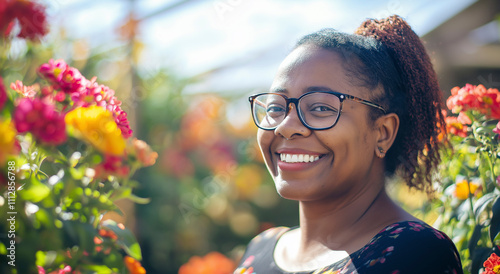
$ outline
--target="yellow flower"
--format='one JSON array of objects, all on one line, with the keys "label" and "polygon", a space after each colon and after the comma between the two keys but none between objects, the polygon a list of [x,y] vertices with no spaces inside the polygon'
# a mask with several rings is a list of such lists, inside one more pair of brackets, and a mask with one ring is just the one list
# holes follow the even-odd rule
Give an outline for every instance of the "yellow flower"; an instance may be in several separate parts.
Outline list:
[{"label": "yellow flower", "polygon": [[468,183],[466,179],[456,183],[455,194],[455,196],[459,199],[464,200],[468,198],[470,194],[474,195],[474,193],[478,190],[479,186],[477,183],[469,182]]},{"label": "yellow flower", "polygon": [[91,106],[86,108],[82,107],[77,108],[67,113],[65,119],[66,124],[69,126],[70,130],[74,130],[74,134],[82,138],[90,143],[99,150],[107,154],[116,155],[123,155],[125,150],[126,144],[121,132],[114,120],[113,114],[102,107],[96,106]]},{"label": "yellow flower", "polygon": [[17,133],[13,124],[10,119],[5,120],[0,120],[0,133],[1,131],[0,138],[0,164],[4,163],[9,155],[14,155],[18,153],[19,147],[16,142],[15,137]]}]

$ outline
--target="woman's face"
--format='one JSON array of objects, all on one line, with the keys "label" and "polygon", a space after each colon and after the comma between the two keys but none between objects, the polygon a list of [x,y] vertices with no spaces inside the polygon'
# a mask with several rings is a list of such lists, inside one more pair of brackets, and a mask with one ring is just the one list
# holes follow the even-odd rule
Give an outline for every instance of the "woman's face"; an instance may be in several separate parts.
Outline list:
[{"label": "woman's face", "polygon": [[[381,170],[375,171],[373,165],[377,159],[375,153],[377,144],[374,126],[368,117],[370,107],[350,100],[345,100],[339,120],[333,128],[325,130],[310,130],[303,125],[299,119],[295,106],[291,110],[282,123],[274,130],[267,131],[259,129],[258,134],[258,142],[264,157],[267,166],[274,179],[278,193],[285,198],[303,201],[321,200],[335,197],[344,196],[349,193],[356,195],[368,188],[373,187],[375,174]],[[282,93],[288,97],[298,98],[304,93],[317,90],[326,91],[334,91],[352,95],[369,100],[372,94],[368,89],[351,84],[352,79],[343,68],[342,61],[337,53],[309,45],[303,45],[294,50],[281,64],[272,85],[270,92]],[[286,159],[289,153],[291,159],[295,154],[300,160],[302,155],[310,155],[303,158],[319,159],[307,162],[293,162]]]}]

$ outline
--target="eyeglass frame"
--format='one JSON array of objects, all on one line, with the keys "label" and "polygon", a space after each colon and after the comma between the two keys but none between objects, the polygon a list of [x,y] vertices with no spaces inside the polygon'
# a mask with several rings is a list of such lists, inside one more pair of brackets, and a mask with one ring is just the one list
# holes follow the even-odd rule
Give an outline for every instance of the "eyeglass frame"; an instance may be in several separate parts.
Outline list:
[{"label": "eyeglass frame", "polygon": [[[249,96],[249,100],[251,107],[252,117],[257,127],[263,130],[275,130],[284,120],[290,111],[290,104],[293,103],[297,109],[297,114],[302,124],[307,128],[311,130],[326,130],[334,127],[337,123],[339,119],[342,112],[343,104],[344,100],[350,100],[369,106],[376,108],[382,111],[384,115],[387,114],[386,110],[381,106],[377,104],[367,100],[362,99],[358,97],[352,95],[331,91],[312,91],[303,94],[297,98],[290,98],[283,94],[279,93],[261,93]],[[313,93],[325,93],[334,95],[339,98],[340,104],[339,113],[335,121],[332,125],[328,127],[318,128],[312,127],[307,124],[301,114],[298,104],[302,98]],[[276,95],[280,96],[285,99],[286,105],[285,115],[280,123],[275,126],[271,128],[264,128],[259,125],[256,120],[254,113],[254,99],[262,95]]]}]

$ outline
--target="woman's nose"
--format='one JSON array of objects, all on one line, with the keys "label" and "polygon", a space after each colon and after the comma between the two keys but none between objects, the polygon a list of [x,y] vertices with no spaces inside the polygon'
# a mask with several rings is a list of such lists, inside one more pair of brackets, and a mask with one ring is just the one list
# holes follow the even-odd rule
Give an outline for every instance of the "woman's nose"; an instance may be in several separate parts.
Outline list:
[{"label": "woman's nose", "polygon": [[311,135],[311,130],[306,127],[302,122],[299,117],[298,110],[294,103],[290,103],[288,112],[283,121],[276,127],[275,131],[275,135],[279,135],[287,139],[291,139],[295,137],[301,136],[305,137]]}]

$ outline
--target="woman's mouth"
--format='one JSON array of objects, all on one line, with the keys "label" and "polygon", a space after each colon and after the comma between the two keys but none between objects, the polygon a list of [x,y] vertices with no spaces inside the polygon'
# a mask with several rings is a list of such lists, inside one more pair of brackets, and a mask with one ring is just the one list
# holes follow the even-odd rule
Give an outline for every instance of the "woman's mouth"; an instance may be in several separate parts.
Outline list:
[{"label": "woman's mouth", "polygon": [[289,163],[306,163],[318,161],[320,157],[318,155],[300,154],[296,154],[280,153],[280,159],[282,162]]}]

